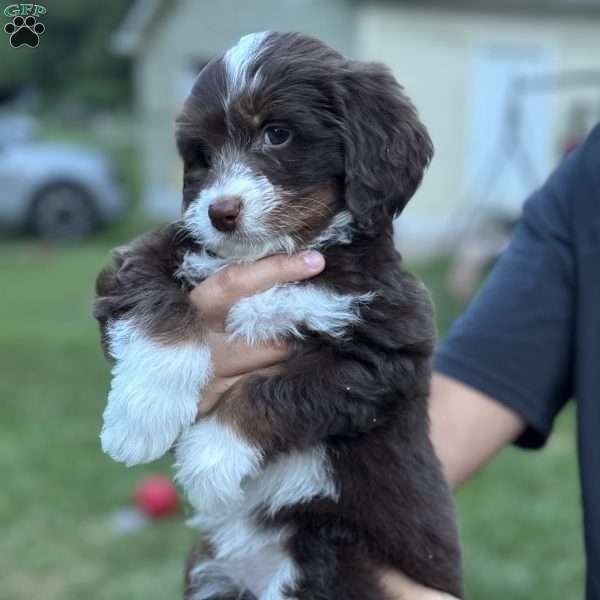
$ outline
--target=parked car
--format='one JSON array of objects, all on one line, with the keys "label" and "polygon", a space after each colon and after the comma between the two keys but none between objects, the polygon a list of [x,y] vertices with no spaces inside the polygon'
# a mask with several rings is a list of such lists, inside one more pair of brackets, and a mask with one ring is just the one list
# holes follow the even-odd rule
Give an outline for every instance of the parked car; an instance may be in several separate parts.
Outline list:
[{"label": "parked car", "polygon": [[28,116],[0,117],[0,226],[13,229],[18,228],[30,230],[39,237],[51,239],[77,239],[85,237],[101,226],[115,221],[124,211],[123,194],[109,159],[98,151],[75,144],[37,141],[34,134],[36,127],[35,121]]}]

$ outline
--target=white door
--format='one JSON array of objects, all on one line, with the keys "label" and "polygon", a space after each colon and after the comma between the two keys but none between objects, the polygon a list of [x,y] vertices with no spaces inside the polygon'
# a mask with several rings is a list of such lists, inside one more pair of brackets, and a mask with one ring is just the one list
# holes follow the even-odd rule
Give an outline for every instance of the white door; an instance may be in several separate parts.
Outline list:
[{"label": "white door", "polygon": [[554,100],[551,94],[533,90],[541,78],[551,77],[556,71],[556,55],[552,48],[535,46],[487,45],[477,48],[473,57],[468,153],[466,167],[467,202],[475,204],[487,211],[502,213],[510,216],[519,214],[523,202],[532,190],[541,184],[552,168],[554,160],[552,104]]}]

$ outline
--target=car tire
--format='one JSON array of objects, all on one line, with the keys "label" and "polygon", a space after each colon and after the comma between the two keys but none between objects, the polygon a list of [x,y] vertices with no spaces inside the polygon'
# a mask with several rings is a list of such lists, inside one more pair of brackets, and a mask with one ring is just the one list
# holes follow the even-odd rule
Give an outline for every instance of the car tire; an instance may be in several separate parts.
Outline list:
[{"label": "car tire", "polygon": [[80,186],[69,182],[61,182],[47,186],[38,192],[32,204],[30,215],[30,226],[35,235],[43,239],[58,240],[78,240],[90,235],[97,227],[99,223],[99,217],[89,192]]}]

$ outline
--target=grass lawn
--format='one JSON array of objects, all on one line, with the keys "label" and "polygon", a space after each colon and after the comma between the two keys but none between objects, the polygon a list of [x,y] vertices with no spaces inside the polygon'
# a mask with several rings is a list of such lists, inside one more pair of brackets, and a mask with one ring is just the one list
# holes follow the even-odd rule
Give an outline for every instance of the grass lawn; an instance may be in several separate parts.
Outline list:
[{"label": "grass lawn", "polygon": [[[74,247],[56,248],[15,240],[0,245],[0,270],[2,277],[0,300],[0,470],[3,476],[0,498],[0,600],[162,600],[179,597],[183,560],[195,534],[184,525],[185,514],[128,535],[116,534],[110,526],[111,512],[128,504],[134,483],[147,471],[169,471],[169,459],[149,467],[128,469],[111,461],[100,452],[98,434],[108,383],[108,367],[100,351],[95,323],[90,317],[91,290],[96,272],[107,259],[109,247],[126,240],[130,233],[125,230]],[[459,493],[458,501],[465,548],[469,598],[488,600],[570,600],[582,597],[583,560],[573,435],[574,417],[571,409],[559,420],[553,439],[545,450],[531,455],[510,448]],[[442,293],[443,263],[433,263],[418,269],[437,297],[441,329],[446,327],[457,309]]]}]

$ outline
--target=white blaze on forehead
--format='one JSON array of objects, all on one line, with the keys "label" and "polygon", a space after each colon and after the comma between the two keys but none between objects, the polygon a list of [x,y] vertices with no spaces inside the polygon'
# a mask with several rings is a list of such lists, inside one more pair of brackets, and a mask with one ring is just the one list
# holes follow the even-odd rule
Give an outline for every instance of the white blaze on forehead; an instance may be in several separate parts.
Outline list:
[{"label": "white blaze on forehead", "polygon": [[266,37],[269,32],[265,32],[255,33],[244,36],[239,40],[238,44],[227,51],[224,58],[228,80],[228,100],[243,88],[247,81],[249,68],[259,55]]}]

